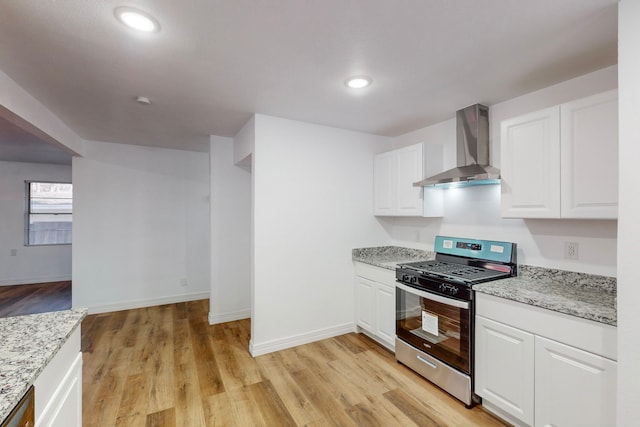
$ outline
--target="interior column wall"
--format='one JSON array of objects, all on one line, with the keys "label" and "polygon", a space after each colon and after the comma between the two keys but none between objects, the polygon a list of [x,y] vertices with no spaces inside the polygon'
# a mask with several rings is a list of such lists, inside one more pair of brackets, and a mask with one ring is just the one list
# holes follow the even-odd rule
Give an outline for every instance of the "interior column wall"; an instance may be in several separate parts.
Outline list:
[{"label": "interior column wall", "polygon": [[392,146],[388,138],[273,117],[257,115],[255,119],[255,149],[253,154],[254,204],[254,271],[251,352],[256,355],[352,331],[354,327],[354,274],[351,252],[353,248],[383,245],[389,241],[389,237],[373,215],[373,155]]},{"label": "interior column wall", "polygon": [[100,142],[87,141],[85,157],[73,159],[74,203],[73,288],[73,307],[87,307],[93,313],[208,298],[210,287],[209,174],[209,153]]},{"label": "interior column wall", "polygon": [[638,195],[638,182],[640,182],[640,169],[637,164],[640,157],[640,129],[637,124],[640,113],[640,58],[637,47],[640,42],[640,2],[631,0],[622,0],[619,5],[619,125],[620,151],[619,194],[620,198],[618,228],[618,292],[617,297],[618,339],[618,385],[617,389],[618,409],[618,427],[629,427],[638,425],[637,413],[640,400],[640,389],[637,382],[640,377],[640,323],[637,305],[640,298],[637,270],[637,245],[640,238],[640,199]]},{"label": "interior column wall", "polygon": [[212,135],[210,144],[211,208],[211,292],[209,322],[213,324],[251,317],[251,231],[251,172],[234,164],[234,139]]}]

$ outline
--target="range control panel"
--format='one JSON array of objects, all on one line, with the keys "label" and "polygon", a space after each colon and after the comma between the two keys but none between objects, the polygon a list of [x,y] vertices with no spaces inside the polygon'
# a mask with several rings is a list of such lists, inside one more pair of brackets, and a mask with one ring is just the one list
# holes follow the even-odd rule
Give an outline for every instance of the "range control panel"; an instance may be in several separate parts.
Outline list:
[{"label": "range control panel", "polygon": [[457,243],[456,241],[456,248],[461,249],[463,249],[475,251],[481,251],[482,249],[482,245],[478,243],[462,242],[458,241]]},{"label": "range control panel", "polygon": [[467,258],[480,259],[505,263],[515,263],[516,257],[516,244],[507,242],[483,240],[472,239],[444,236],[436,236],[434,246],[434,252],[450,255],[461,256]]}]

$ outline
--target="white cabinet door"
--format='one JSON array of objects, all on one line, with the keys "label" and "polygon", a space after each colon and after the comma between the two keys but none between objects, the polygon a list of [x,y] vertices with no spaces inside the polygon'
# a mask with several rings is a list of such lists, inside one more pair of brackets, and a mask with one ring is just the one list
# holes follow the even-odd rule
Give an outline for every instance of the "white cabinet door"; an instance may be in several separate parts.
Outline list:
[{"label": "white cabinet door", "polygon": [[[376,155],[374,161],[374,215],[385,216],[423,216],[423,207],[422,188],[413,186],[413,183],[423,180],[423,143],[410,146]],[[430,216],[435,216],[431,211]]]},{"label": "white cabinet door", "polygon": [[397,158],[394,152],[387,152],[375,156],[374,163],[374,215],[391,215],[395,214],[396,197],[395,196]]},{"label": "white cabinet door", "polygon": [[557,106],[501,122],[501,207],[503,217],[522,218],[560,218],[560,130],[559,107]]},{"label": "white cabinet door", "polygon": [[536,336],[535,349],[536,364],[535,383],[535,426],[590,427],[616,426],[616,362],[560,343]]},{"label": "white cabinet door", "polygon": [[77,427],[82,425],[82,360],[80,327],[77,327],[57,353],[34,381],[35,395],[35,411],[36,425],[44,427]]},{"label": "white cabinet door", "polygon": [[617,90],[614,90],[561,105],[561,170],[562,218],[617,218],[618,196],[618,99]]},{"label": "white cabinet door", "polygon": [[37,425],[40,427],[82,427],[82,354],[78,353],[75,360],[63,379]]},{"label": "white cabinet door", "polygon": [[618,123],[617,90],[613,90],[501,122],[501,134],[502,216],[521,218],[578,218],[617,219],[618,197]]},{"label": "white cabinet door", "polygon": [[355,321],[360,330],[384,346],[393,351],[395,347],[395,271],[366,264],[355,262]]},{"label": "white cabinet door", "polygon": [[400,216],[421,216],[423,209],[423,201],[421,195],[422,188],[418,187],[414,187],[413,183],[417,182],[423,179],[423,147],[422,143],[395,150],[397,158],[397,169],[396,174],[397,178],[396,185],[396,214]]},{"label": "white cabinet door", "polygon": [[375,296],[374,292],[375,288],[375,282],[362,277],[356,276],[356,321],[359,326],[373,333],[374,331],[374,300]]},{"label": "white cabinet door", "polygon": [[488,403],[530,426],[534,423],[534,335],[506,325],[476,315],[475,334],[476,339],[475,374],[475,392],[483,398],[483,402]]},{"label": "white cabinet door", "polygon": [[394,347],[395,345],[395,287],[390,286],[376,282],[375,299],[375,334],[387,342],[388,345]]}]

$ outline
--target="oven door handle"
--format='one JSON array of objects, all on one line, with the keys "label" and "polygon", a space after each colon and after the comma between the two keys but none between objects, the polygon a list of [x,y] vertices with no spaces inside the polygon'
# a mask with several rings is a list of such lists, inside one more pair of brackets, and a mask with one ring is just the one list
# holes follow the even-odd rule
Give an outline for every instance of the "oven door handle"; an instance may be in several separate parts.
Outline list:
[{"label": "oven door handle", "polygon": [[465,309],[469,309],[470,303],[466,301],[457,300],[455,299],[446,297],[423,291],[417,289],[403,284],[399,282],[396,282],[396,287],[405,291],[406,292],[417,295],[423,298],[427,299],[447,305],[459,308]]}]

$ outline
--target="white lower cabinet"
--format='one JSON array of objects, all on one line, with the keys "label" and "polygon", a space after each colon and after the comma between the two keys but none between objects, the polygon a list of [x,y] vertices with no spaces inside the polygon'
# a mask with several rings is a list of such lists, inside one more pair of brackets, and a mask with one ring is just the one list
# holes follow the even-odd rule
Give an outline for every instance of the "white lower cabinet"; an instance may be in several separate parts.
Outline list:
[{"label": "white lower cabinet", "polygon": [[355,299],[356,323],[361,331],[391,350],[395,349],[395,271],[355,262],[356,271],[355,284]]},{"label": "white lower cabinet", "polygon": [[393,287],[378,282],[376,285],[374,301],[375,299],[375,334],[393,347],[395,346],[395,286]]},{"label": "white lower cabinet", "polygon": [[554,426],[599,427],[616,425],[616,362],[545,338],[536,337],[535,353],[536,367],[535,392],[535,426]]},{"label": "white lower cabinet", "polygon": [[80,350],[80,327],[78,327],[59,351],[43,370],[34,383],[35,393],[35,411],[36,427],[82,427],[82,354]]},{"label": "white lower cabinet", "polygon": [[[534,417],[534,335],[506,325],[482,317],[476,316],[476,357],[475,393],[483,397],[484,401],[490,403],[516,419],[528,425],[533,425]],[[507,421],[516,422],[511,419]]]},{"label": "white lower cabinet", "polygon": [[477,293],[476,303],[475,344],[475,393],[482,397],[484,407],[512,424],[518,426],[563,427],[612,427],[616,425],[616,331],[614,327],[499,298]]},{"label": "white lower cabinet", "polygon": [[357,276],[356,279],[356,323],[360,327],[373,332],[374,328],[374,289],[377,285],[371,280]]}]

